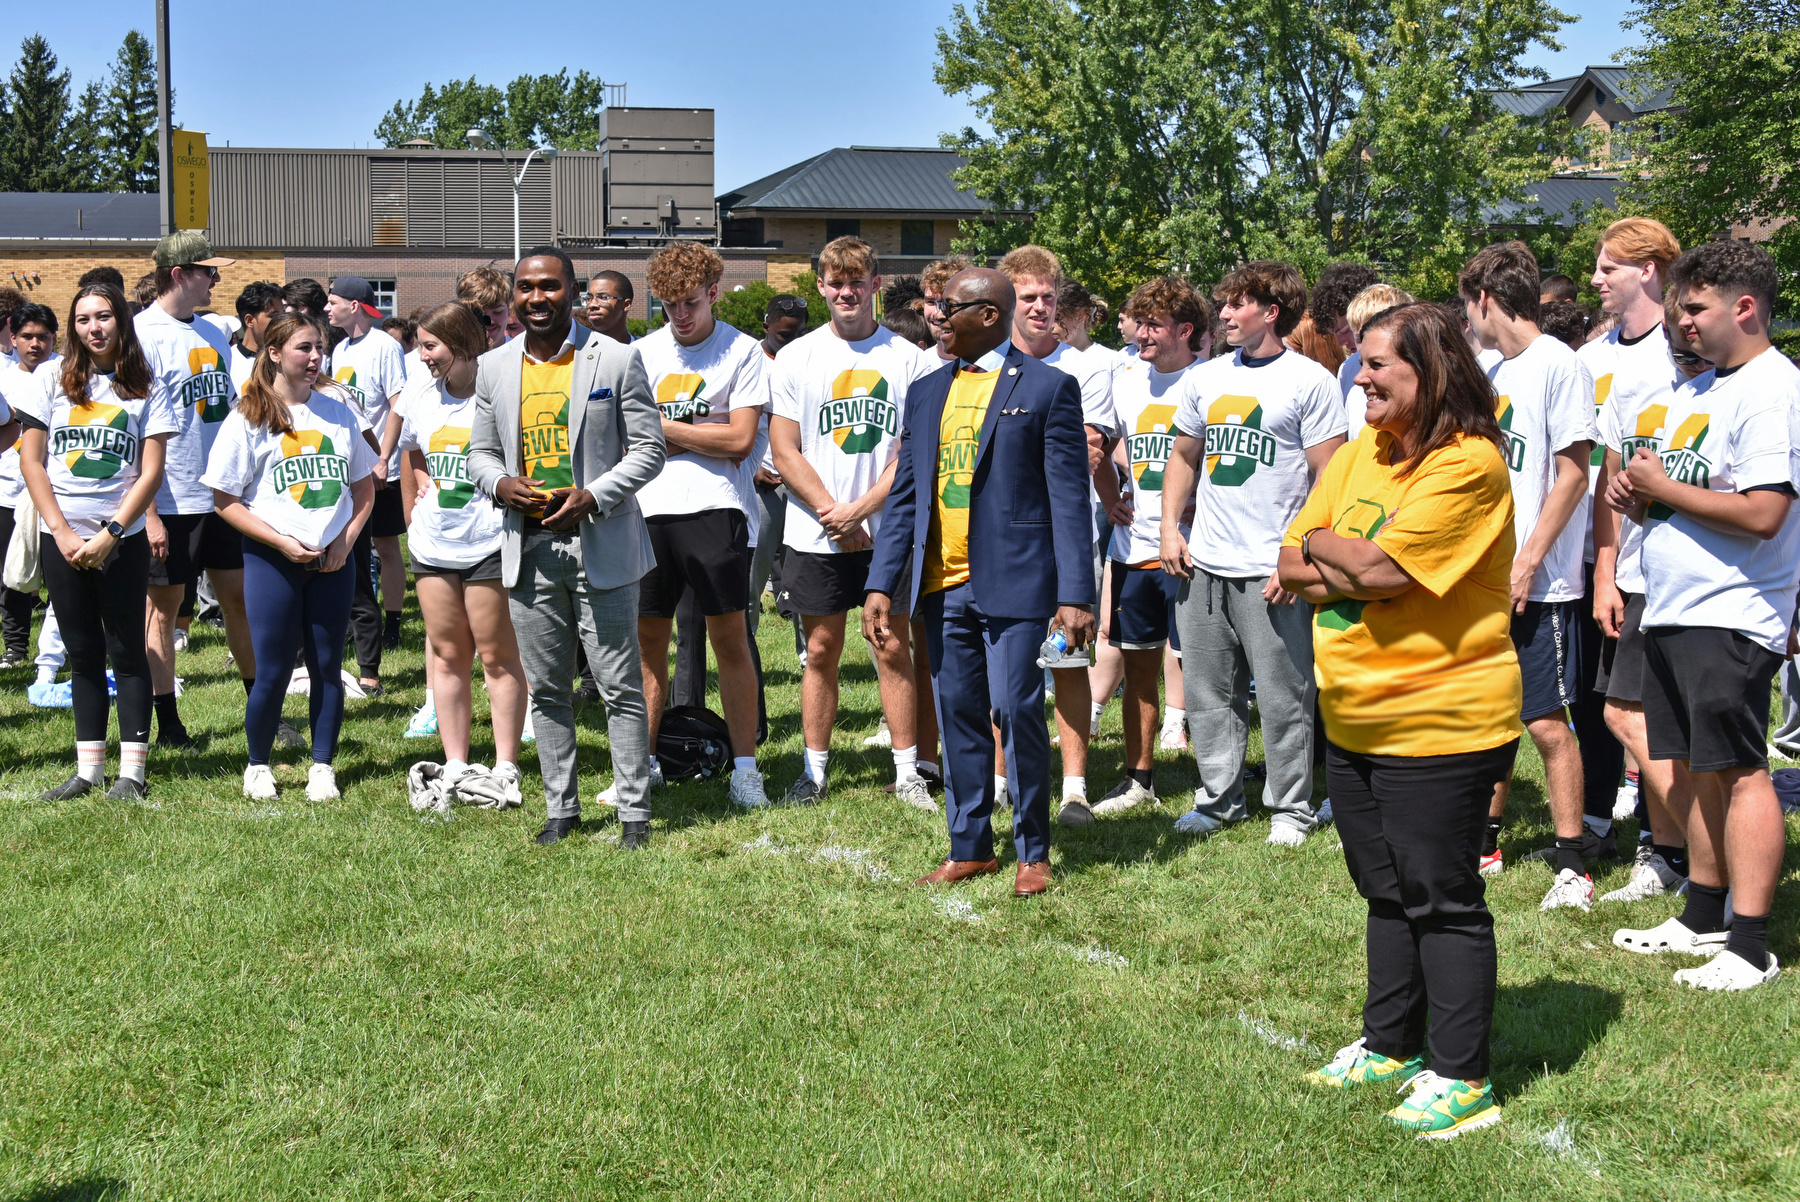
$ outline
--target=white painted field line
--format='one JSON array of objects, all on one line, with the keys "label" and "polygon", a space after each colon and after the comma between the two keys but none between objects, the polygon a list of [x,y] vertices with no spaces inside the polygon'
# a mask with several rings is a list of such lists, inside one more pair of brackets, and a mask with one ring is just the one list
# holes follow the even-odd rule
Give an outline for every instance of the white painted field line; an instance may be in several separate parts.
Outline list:
[{"label": "white painted field line", "polygon": [[1276,1030],[1265,1020],[1251,1016],[1247,1011],[1240,1009],[1237,1015],[1237,1021],[1248,1030],[1270,1046],[1289,1051],[1318,1051],[1304,1036],[1291,1036]]}]

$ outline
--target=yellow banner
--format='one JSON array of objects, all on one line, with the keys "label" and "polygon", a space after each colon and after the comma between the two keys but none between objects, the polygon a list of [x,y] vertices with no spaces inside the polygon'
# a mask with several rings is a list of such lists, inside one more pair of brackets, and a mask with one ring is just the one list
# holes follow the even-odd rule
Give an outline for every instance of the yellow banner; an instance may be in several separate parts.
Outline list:
[{"label": "yellow banner", "polygon": [[172,149],[171,175],[173,196],[173,227],[178,230],[204,230],[208,224],[210,179],[206,134],[176,129],[172,131]]}]

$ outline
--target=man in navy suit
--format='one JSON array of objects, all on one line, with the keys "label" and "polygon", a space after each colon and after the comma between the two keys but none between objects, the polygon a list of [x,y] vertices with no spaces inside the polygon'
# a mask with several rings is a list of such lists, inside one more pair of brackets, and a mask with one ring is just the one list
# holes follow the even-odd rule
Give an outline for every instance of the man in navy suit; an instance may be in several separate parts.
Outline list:
[{"label": "man in navy suit", "polygon": [[973,267],[954,276],[938,302],[940,345],[955,361],[913,385],[907,398],[897,470],[878,535],[863,614],[864,635],[879,648],[890,638],[891,597],[904,576],[913,580],[913,614],[925,624],[942,737],[950,856],[918,884],[949,883],[999,871],[992,833],[994,739],[989,718],[1001,731],[1009,777],[1015,782],[1014,833],[1018,860],[1014,894],[1023,898],[1049,888],[1050,748],[1038,651],[1051,625],[1063,629],[1072,645],[1087,645],[1095,631],[1091,520],[1087,508],[1088,457],[1079,387],[1074,378],[1021,352],[1008,340],[1016,300],[1011,283],[999,271]]}]

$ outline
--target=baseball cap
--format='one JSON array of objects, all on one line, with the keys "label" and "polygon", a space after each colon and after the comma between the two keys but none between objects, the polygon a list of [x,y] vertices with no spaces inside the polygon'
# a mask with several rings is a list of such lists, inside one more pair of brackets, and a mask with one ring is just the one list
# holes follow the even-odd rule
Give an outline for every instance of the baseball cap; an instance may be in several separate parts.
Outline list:
[{"label": "baseball cap", "polygon": [[372,319],[379,321],[387,317],[375,305],[375,294],[371,285],[362,276],[345,275],[334,278],[328,293],[359,304]]},{"label": "baseball cap", "polygon": [[200,266],[217,268],[232,265],[236,260],[215,255],[209,240],[199,231],[179,231],[161,238],[155,248],[153,256],[154,265],[159,268]]}]

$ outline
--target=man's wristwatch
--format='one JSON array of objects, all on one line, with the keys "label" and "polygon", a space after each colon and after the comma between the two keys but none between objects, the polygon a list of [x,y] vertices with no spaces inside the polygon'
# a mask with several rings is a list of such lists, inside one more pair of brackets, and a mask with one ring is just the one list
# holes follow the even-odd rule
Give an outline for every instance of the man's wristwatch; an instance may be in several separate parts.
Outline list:
[{"label": "man's wristwatch", "polygon": [[106,532],[112,535],[116,540],[120,539],[124,536],[125,530],[116,520],[111,520],[106,523],[104,528]]},{"label": "man's wristwatch", "polygon": [[1300,545],[1303,561],[1307,566],[1312,566],[1313,562],[1310,552],[1310,536],[1325,527],[1314,527],[1305,532],[1302,537]]}]

